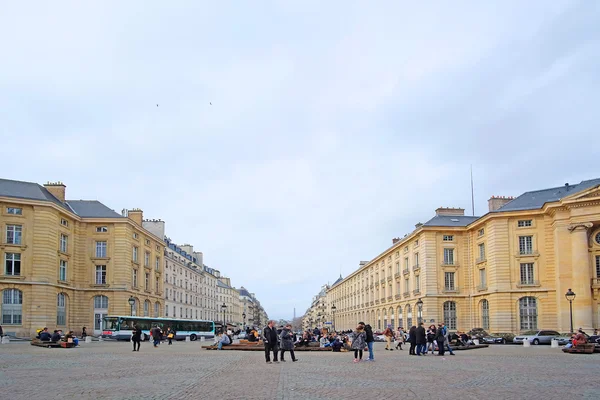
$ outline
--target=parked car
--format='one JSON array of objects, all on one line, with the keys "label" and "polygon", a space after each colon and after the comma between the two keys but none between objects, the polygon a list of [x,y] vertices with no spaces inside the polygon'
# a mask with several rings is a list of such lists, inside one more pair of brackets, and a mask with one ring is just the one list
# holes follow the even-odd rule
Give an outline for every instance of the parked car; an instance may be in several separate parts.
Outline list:
[{"label": "parked car", "polygon": [[482,338],[478,339],[480,340],[480,342],[488,344],[504,344],[506,343],[506,339],[500,336],[495,336],[489,335],[491,336],[486,336]]},{"label": "parked car", "polygon": [[377,342],[384,342],[386,341],[385,336],[386,335],[374,335],[374,340]]},{"label": "parked car", "polygon": [[513,343],[522,343],[527,339],[532,345],[545,344],[550,344],[552,339],[561,336],[559,332],[550,330],[539,330],[537,331],[527,331],[523,333],[518,335],[513,339]]}]

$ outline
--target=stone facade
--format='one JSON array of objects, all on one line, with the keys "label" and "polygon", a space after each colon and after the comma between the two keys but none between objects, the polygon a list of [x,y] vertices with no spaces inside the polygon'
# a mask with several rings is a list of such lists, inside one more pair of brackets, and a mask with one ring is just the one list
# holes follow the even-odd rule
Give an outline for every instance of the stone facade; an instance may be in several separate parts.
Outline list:
[{"label": "stone facade", "polygon": [[[566,332],[570,330],[569,302],[564,297],[569,288],[577,294],[573,304],[573,323],[575,329],[581,327],[589,331],[600,326],[600,181],[584,181],[571,190],[569,186],[527,193],[517,198],[492,197],[489,202],[490,212],[481,217],[466,217],[462,209],[438,209],[434,218],[426,224],[417,224],[415,230],[403,238],[394,238],[392,246],[367,263],[362,263],[355,272],[333,285],[327,292],[327,304],[336,306],[336,328],[352,330],[361,319],[380,331],[388,325],[409,327],[421,320],[426,323],[445,321],[451,329],[467,330],[480,326],[491,332],[518,332],[534,329],[552,329]],[[538,206],[534,203],[545,195],[549,199]],[[518,207],[514,205],[524,204],[529,197],[533,205]]]},{"label": "stone facade", "polygon": [[0,225],[2,236],[0,247],[0,258],[3,262],[0,279],[2,317],[0,321],[5,332],[21,336],[32,336],[37,329],[44,328],[80,331],[85,326],[89,334],[101,332],[101,318],[106,315],[129,315],[131,311],[128,301],[131,296],[136,302],[132,311],[138,315],[162,315],[163,287],[162,283],[164,246],[163,241],[141,226],[142,210],[131,210],[128,218],[95,201],[65,201],[65,186],[61,183],[42,186],[32,183],[0,180]]}]

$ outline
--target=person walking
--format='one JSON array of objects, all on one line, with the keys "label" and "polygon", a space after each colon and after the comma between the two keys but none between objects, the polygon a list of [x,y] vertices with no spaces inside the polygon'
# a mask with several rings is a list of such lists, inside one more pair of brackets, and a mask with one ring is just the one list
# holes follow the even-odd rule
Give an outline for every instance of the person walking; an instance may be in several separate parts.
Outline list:
[{"label": "person walking", "polygon": [[81,334],[82,339],[85,339],[87,337],[87,333],[85,325],[82,329],[82,336]]},{"label": "person walking", "polygon": [[444,356],[445,352],[445,340],[444,333],[442,328],[442,324],[438,324],[438,326],[436,334],[436,340],[438,348],[438,355],[440,356]]},{"label": "person walking", "polygon": [[167,332],[168,345],[172,345],[172,341],[175,337],[176,333],[175,330],[170,327],[168,327]]},{"label": "person walking", "polygon": [[270,353],[273,352],[273,362],[278,363],[278,347],[277,349],[278,336],[277,331],[275,325],[275,321],[269,320],[267,326],[263,330],[263,341],[265,348],[265,353],[266,363],[271,364]]},{"label": "person walking", "polygon": [[142,330],[136,325],[134,325],[133,329],[132,340],[131,338],[133,345],[133,351],[137,351],[139,352],[141,341]]},{"label": "person walking", "polygon": [[396,349],[403,350],[402,348],[402,344],[404,344],[405,337],[403,328],[401,327],[399,327],[397,332],[397,336],[396,338],[398,342],[396,346]]},{"label": "person walking", "polygon": [[426,345],[427,341],[426,336],[426,332],[422,322],[420,322],[418,327],[415,332],[416,338],[416,355],[419,356],[423,353],[425,353]]},{"label": "person walking", "polygon": [[448,347],[448,352],[449,350],[450,355],[455,355],[450,345],[449,334],[449,332],[446,326],[445,327],[445,323],[442,323],[442,330],[444,338],[445,345]]},{"label": "person walking", "polygon": [[364,329],[366,337],[366,342],[369,353],[368,361],[374,362],[374,353],[373,349],[374,341],[374,337],[373,333],[372,328],[369,324],[365,325],[364,322],[360,322],[359,324],[365,328],[362,329]]},{"label": "person walking", "polygon": [[363,353],[366,343],[366,333],[364,329],[363,325],[359,324],[356,329],[354,333],[354,337],[352,341],[351,347],[354,351],[354,358],[353,362],[356,363],[362,361]]},{"label": "person walking", "polygon": [[151,331],[151,334],[153,338],[153,342],[155,349],[160,344],[161,338],[162,333],[160,328],[157,324]]},{"label": "person walking", "polygon": [[409,330],[409,335],[408,340],[410,344],[409,353],[409,355],[416,355],[415,351],[416,345],[416,326],[412,326]]},{"label": "person walking", "polygon": [[284,355],[285,351],[289,351],[293,362],[299,361],[295,356],[294,349],[294,335],[292,332],[292,324],[287,324],[282,330],[280,336],[280,361],[285,363]]},{"label": "person walking", "polygon": [[387,343],[385,349],[387,350],[394,351],[392,343],[394,338],[394,333],[392,329],[392,324],[388,325],[383,334],[385,337]]}]

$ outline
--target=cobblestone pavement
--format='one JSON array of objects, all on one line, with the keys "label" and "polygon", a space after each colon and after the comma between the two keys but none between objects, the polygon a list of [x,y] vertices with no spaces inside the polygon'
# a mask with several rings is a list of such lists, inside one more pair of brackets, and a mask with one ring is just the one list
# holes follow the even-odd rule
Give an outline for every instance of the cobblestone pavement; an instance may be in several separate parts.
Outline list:
[{"label": "cobblestone pavement", "polygon": [[300,361],[266,365],[263,352],[221,351],[208,351],[200,348],[200,342],[178,342],[171,346],[163,344],[156,349],[144,341],[140,353],[133,353],[128,342],[98,342],[84,345],[75,349],[49,349],[30,346],[28,342],[0,345],[0,399],[42,399],[65,398],[90,399],[205,399],[219,397],[230,399],[370,399],[383,397],[409,399],[562,399],[567,398],[600,399],[600,355],[569,355],[548,347],[494,346],[484,349],[457,352],[456,356],[408,356],[407,351],[385,351],[382,344],[376,343],[375,362],[352,363],[352,353],[310,352],[297,352]]}]

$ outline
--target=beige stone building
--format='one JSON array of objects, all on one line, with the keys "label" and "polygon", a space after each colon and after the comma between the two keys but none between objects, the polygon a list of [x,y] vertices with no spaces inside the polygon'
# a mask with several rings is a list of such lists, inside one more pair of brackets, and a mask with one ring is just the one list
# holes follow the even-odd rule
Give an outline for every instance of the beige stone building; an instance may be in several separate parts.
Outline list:
[{"label": "beige stone building", "polygon": [[368,262],[362,263],[357,270],[327,290],[327,303],[336,306],[336,328],[352,329],[360,319],[371,323],[375,329],[384,329],[386,325],[409,327],[421,320],[427,323],[444,321],[452,329],[466,330],[480,326],[491,332],[518,332],[535,329],[552,329],[566,332],[570,330],[570,311],[565,295],[570,288],[577,295],[573,303],[573,325],[589,331],[600,326],[600,178],[576,184],[529,192],[517,197],[492,197],[489,201],[489,212],[481,217],[464,216],[464,209],[438,208],[433,218],[423,224],[417,224],[414,231],[402,238],[393,239],[393,245]]},{"label": "beige stone building", "polygon": [[[138,315],[162,316],[163,304],[163,286],[162,282],[164,245],[162,238],[156,236],[142,227],[143,213],[138,208],[119,214],[97,201],[66,200],[66,186],[61,183],[50,183],[43,186],[33,183],[0,179],[0,258],[3,264],[0,277],[1,323],[5,332],[19,336],[31,336],[38,328],[73,330],[79,333],[84,325],[90,333],[100,334],[102,318],[107,315],[128,315],[132,312]],[[130,296],[136,300],[132,311],[128,302]]]}]

